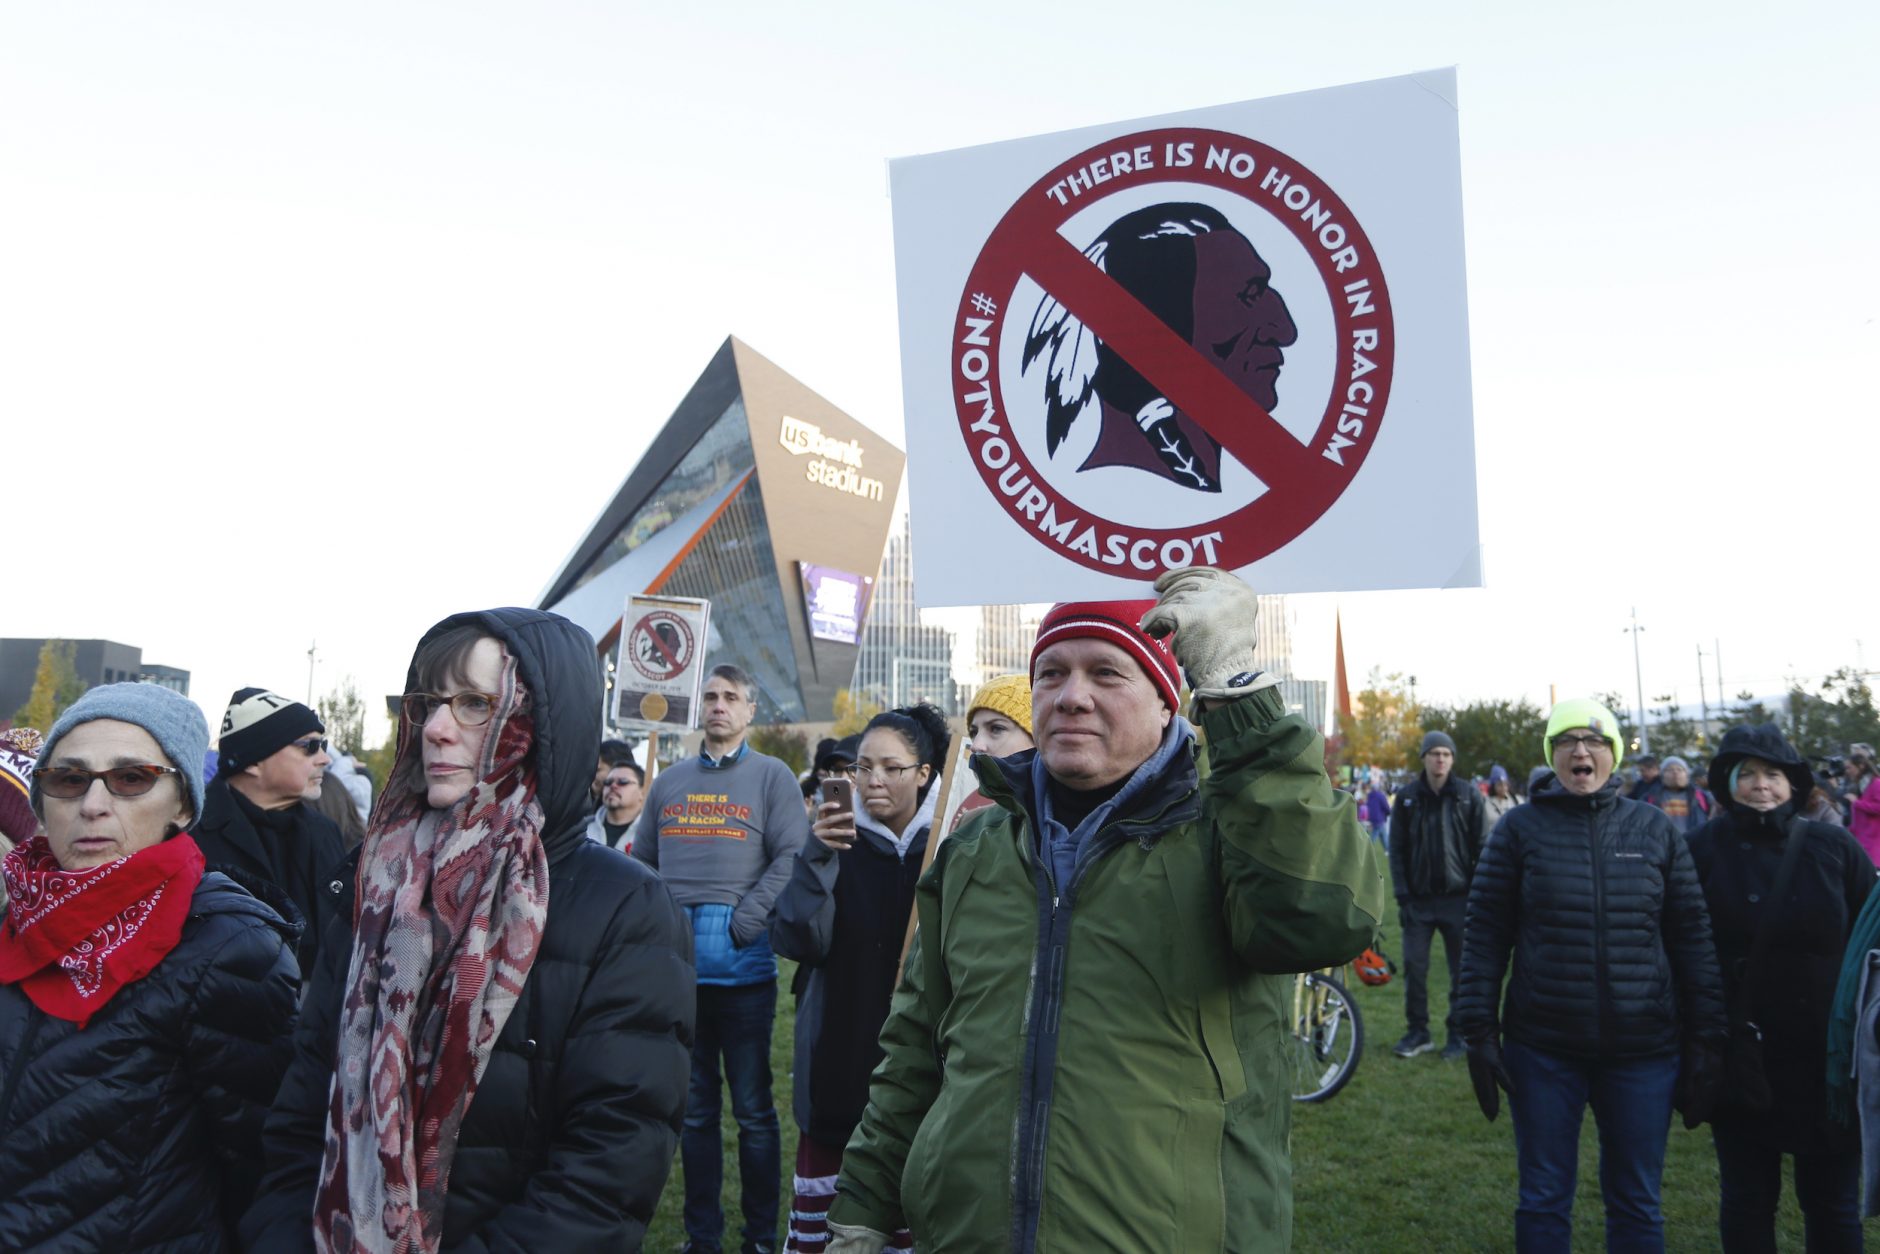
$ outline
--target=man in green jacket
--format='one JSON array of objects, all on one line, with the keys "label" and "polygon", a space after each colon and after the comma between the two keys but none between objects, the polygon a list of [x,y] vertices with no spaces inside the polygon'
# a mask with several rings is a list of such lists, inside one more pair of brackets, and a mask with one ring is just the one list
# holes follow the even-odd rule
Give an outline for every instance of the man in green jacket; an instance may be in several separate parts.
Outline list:
[{"label": "man in green jacket", "polygon": [[[831,1217],[829,1254],[875,1254],[895,1228],[909,1226],[922,1252],[1279,1251],[1291,1243],[1290,1090],[1283,1057],[1294,972],[1344,963],[1371,943],[1382,912],[1386,885],[1348,797],[1326,779],[1319,733],[1283,708],[1275,677],[1253,671],[1255,593],[1225,571],[1190,567],[1157,580],[1158,601],[1059,604],[1043,621],[1031,658],[1035,752],[972,761],[990,805],[941,846],[916,895],[920,927],[881,1039],[886,1056],[872,1078],[869,1107],[847,1149]],[[1204,758],[1180,709],[1178,663],[1186,670],[1209,746]]]}]

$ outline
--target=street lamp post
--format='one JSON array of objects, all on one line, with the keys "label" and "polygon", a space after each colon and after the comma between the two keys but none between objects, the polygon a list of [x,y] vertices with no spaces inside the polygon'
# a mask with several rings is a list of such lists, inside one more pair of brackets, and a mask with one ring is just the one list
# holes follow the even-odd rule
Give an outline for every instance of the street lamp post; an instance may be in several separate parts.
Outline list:
[{"label": "street lamp post", "polygon": [[1635,678],[1639,719],[1639,748],[1641,753],[1650,752],[1649,737],[1646,721],[1646,709],[1643,696],[1642,675],[1638,636],[1645,628],[1637,622],[1636,607],[1632,607],[1631,614],[1632,622],[1630,626],[1621,630],[1631,633],[1634,647],[1635,663]]}]

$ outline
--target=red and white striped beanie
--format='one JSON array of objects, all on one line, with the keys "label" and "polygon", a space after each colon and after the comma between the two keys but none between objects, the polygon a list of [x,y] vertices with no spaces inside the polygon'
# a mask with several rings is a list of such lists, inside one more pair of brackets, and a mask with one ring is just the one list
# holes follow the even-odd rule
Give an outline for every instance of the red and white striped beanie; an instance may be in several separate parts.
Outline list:
[{"label": "red and white striped beanie", "polygon": [[1067,639],[1086,638],[1101,640],[1121,648],[1137,660],[1171,709],[1179,711],[1180,671],[1166,641],[1152,638],[1139,627],[1140,620],[1156,605],[1154,599],[1072,602],[1056,604],[1043,619],[1030,655],[1030,672],[1034,679],[1038,657],[1048,646]]}]

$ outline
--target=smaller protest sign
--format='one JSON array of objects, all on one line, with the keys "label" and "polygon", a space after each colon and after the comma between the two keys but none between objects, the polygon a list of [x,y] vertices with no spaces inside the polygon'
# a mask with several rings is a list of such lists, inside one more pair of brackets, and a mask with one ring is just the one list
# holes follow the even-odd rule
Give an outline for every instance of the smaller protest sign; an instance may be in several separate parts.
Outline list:
[{"label": "smaller protest sign", "polygon": [[702,661],[708,636],[710,605],[709,600],[635,595],[628,598],[614,678],[614,721],[621,726],[645,728],[650,731],[681,731],[695,728],[704,669]]}]

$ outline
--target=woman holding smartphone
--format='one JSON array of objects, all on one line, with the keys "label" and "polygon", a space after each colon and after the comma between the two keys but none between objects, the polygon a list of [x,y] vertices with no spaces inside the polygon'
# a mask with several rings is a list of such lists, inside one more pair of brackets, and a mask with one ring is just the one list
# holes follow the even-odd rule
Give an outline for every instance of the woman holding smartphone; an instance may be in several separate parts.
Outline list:
[{"label": "woman holding smartphone", "polygon": [[[888,1012],[919,873],[940,793],[935,789],[952,735],[941,712],[923,703],[878,714],[865,728],[852,774],[825,780],[819,816],[772,915],[771,940],[775,952],[811,968],[797,1010],[793,1106],[800,1129],[788,1250],[822,1249],[824,1219],[847,1142],[866,1105],[870,1075],[883,1056],[876,1040]],[[913,1240],[902,1230],[889,1248],[909,1248]]]}]

